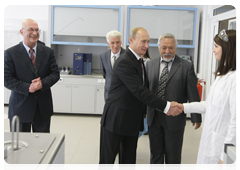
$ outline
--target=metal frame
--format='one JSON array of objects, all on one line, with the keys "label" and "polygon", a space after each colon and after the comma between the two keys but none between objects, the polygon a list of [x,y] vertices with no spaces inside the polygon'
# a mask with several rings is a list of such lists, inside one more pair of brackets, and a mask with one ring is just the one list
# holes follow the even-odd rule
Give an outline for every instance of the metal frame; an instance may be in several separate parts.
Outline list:
[{"label": "metal frame", "polygon": [[53,41],[53,32],[54,24],[53,26],[54,11],[54,7],[65,7],[82,8],[89,8],[106,9],[118,9],[119,11],[119,20],[118,31],[121,32],[121,6],[103,6],[81,5],[52,5],[51,8],[51,26],[51,44],[68,45],[75,45],[92,46],[108,46],[107,43],[94,43],[72,42]]},{"label": "metal frame", "polygon": [[[177,48],[195,48],[196,29],[197,19],[197,10],[199,9],[195,8],[188,8],[172,7],[168,7],[152,6],[128,6],[127,13],[127,43],[126,43],[129,47],[129,41],[128,43],[129,35],[129,24],[130,20],[129,22],[130,14],[130,9],[134,8],[141,9],[156,9],[173,10],[183,10],[194,11],[195,15],[194,16],[194,24],[193,41],[193,45],[177,45]],[[156,44],[149,44],[150,47],[158,47],[158,45]]]}]

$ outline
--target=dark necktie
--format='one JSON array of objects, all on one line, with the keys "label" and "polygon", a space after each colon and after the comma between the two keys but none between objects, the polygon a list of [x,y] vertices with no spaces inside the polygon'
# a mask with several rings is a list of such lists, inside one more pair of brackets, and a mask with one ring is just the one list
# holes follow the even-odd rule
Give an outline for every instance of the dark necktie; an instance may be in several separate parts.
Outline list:
[{"label": "dark necktie", "polygon": [[158,86],[157,96],[162,98],[163,100],[165,97],[164,95],[165,91],[166,84],[168,77],[168,72],[169,74],[168,67],[169,62],[165,62],[166,65],[162,71],[160,80]]},{"label": "dark necktie", "polygon": [[36,57],[34,55],[34,49],[30,49],[29,52],[30,50],[30,58],[34,67],[35,70],[35,65]]},{"label": "dark necktie", "polygon": [[140,58],[139,60],[142,72],[143,75],[143,68],[142,63],[142,59]]},{"label": "dark necktie", "polygon": [[143,59],[141,57],[139,60],[141,68],[143,81],[143,86],[145,84],[144,75],[143,63]]}]

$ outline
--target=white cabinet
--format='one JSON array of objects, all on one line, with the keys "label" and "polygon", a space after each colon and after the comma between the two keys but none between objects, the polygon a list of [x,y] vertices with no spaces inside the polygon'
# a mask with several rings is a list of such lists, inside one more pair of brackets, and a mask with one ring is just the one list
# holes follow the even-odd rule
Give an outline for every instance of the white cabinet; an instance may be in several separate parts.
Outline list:
[{"label": "white cabinet", "polygon": [[9,100],[11,92],[12,91],[4,87],[4,104],[9,104]]},{"label": "white cabinet", "polygon": [[100,113],[102,114],[105,102],[104,97],[104,86],[97,86],[96,89],[97,87],[96,92],[96,113]]},{"label": "white cabinet", "polygon": [[95,86],[89,86],[77,85],[73,85],[72,88],[72,112],[75,113],[94,113],[95,101],[94,102],[95,94]]},{"label": "white cabinet", "polygon": [[51,87],[53,102],[53,106],[54,112],[63,112],[68,113],[72,111],[72,107],[71,109],[72,103],[71,105],[72,97],[72,89],[71,85],[61,85],[58,84]]},{"label": "white cabinet", "polygon": [[102,114],[104,105],[105,104],[104,97],[104,82],[105,82],[102,76],[86,76],[68,75],[66,76],[61,76],[60,80],[51,88],[52,90],[53,104],[54,112],[60,113],[89,114]]}]

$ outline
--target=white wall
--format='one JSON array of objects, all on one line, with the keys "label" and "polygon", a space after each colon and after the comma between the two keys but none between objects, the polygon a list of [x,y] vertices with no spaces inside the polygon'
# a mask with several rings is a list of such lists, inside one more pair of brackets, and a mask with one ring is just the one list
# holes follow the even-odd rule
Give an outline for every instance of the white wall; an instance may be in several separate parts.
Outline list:
[{"label": "white wall", "polygon": [[14,34],[16,30],[16,36],[13,36],[12,37],[4,47],[4,49],[9,48],[9,44],[10,45],[12,46],[17,44],[21,38],[19,34],[19,30],[21,29],[21,25],[22,21],[28,18],[30,18],[34,20],[38,23],[39,28],[44,32],[43,36],[43,40],[47,46],[50,46],[50,32],[49,27],[50,29],[49,20],[49,5],[8,5],[4,10],[4,32],[10,34]]}]

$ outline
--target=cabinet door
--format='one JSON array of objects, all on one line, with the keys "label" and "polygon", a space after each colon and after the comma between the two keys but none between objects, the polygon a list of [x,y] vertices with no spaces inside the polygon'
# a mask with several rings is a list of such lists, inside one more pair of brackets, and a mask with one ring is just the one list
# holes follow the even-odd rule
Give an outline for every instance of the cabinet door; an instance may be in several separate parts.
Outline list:
[{"label": "cabinet door", "polygon": [[95,103],[95,86],[77,85],[73,85],[72,88],[72,113],[94,113]]},{"label": "cabinet door", "polygon": [[121,31],[121,6],[90,6],[92,5],[84,6],[75,5],[67,6],[60,6],[52,5],[52,25],[51,36],[52,44],[82,45],[99,46],[107,46],[105,35],[110,30],[116,30]]},{"label": "cabinet door", "polygon": [[9,100],[11,92],[12,91],[4,87],[4,104],[9,104]]},{"label": "cabinet door", "polygon": [[[143,27],[148,31],[150,38],[149,46],[158,47],[157,43],[160,35],[164,33],[172,33],[175,37],[178,42],[178,48],[195,48],[196,25],[197,23],[197,8],[188,8],[176,7],[154,6],[128,6],[127,21],[127,33],[131,30],[136,27]],[[128,33],[126,40],[130,39]],[[138,18],[141,14],[141,19]],[[127,40],[127,46],[129,43]]]},{"label": "cabinet door", "polygon": [[72,99],[71,95],[72,91],[71,85],[59,85],[57,84],[51,87],[53,102],[53,106],[54,112],[70,113],[71,111],[71,99]]},{"label": "cabinet door", "polygon": [[103,109],[105,104],[104,95],[104,86],[97,86],[96,89],[97,87],[96,94],[96,114],[101,114],[103,113]]}]

